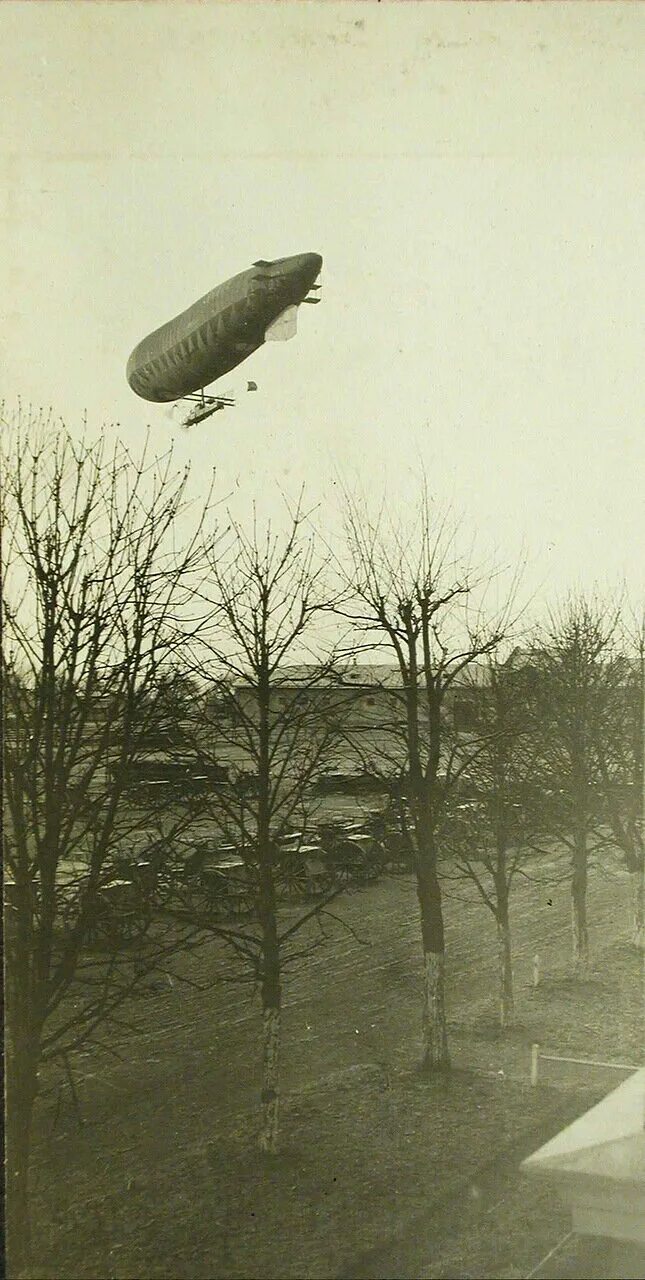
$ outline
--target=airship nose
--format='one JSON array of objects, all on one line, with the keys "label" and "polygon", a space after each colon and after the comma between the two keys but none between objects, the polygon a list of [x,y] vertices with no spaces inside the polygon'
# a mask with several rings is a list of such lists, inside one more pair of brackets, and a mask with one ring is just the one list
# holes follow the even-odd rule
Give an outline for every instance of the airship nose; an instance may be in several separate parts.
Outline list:
[{"label": "airship nose", "polygon": [[321,270],[323,261],[322,256],[316,253],[310,253],[302,255],[303,267],[306,262],[307,267],[313,270],[315,269],[317,273]]},{"label": "airship nose", "polygon": [[275,260],[270,263],[259,262],[254,265],[260,269],[256,278],[270,294],[274,301],[285,307],[289,305],[298,305],[304,300],[314,284],[320,272],[323,260],[321,255],[316,253],[306,253]]},{"label": "airship nose", "polygon": [[316,279],[321,270],[323,261],[322,256],[316,253],[307,253],[303,254],[295,255],[286,261],[286,265],[290,274],[297,277],[302,281],[305,288],[309,288]]}]

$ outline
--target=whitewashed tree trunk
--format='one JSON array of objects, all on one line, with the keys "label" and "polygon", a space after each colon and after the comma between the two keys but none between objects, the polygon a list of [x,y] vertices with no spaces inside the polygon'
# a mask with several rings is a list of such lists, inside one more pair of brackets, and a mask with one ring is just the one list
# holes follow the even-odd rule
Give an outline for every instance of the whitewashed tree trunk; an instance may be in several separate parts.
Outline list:
[{"label": "whitewashed tree trunk", "polygon": [[641,867],[630,874],[631,901],[632,905],[632,930],[631,941],[633,946],[639,950],[645,950],[645,898],[644,873]]},{"label": "whitewashed tree trunk", "polygon": [[429,1070],[445,1070],[449,1065],[445,1003],[445,958],[443,953],[424,951],[424,992],[422,1025],[423,1031],[423,1068]]},{"label": "whitewashed tree trunk", "polygon": [[263,1012],[263,1074],[262,1097],[262,1123],[259,1138],[259,1146],[262,1151],[275,1154],[278,1148],[279,1110],[279,1060],[280,1038],[280,1009],[275,1007],[266,1007]]},{"label": "whitewashed tree trunk", "polygon": [[580,975],[584,975],[587,971],[589,959],[588,936],[586,917],[586,902],[572,895],[572,934],[574,971]]},{"label": "whitewashed tree trunk", "polygon": [[505,1028],[513,1016],[514,1008],[513,980],[510,925],[507,918],[497,921],[499,969],[499,1012],[500,1028]]},{"label": "whitewashed tree trunk", "polygon": [[586,902],[587,886],[587,861],[586,840],[584,835],[578,837],[572,863],[571,897],[572,907],[572,936],[574,973],[582,977],[587,971],[589,956]]}]

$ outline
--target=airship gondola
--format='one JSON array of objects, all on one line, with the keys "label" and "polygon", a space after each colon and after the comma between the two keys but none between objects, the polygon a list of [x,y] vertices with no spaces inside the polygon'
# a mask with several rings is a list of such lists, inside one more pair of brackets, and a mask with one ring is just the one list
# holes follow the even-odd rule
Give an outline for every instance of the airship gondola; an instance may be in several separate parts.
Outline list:
[{"label": "airship gondola", "polygon": [[262,260],[216,287],[186,310],[144,338],[134,349],[127,363],[126,376],[131,389],[141,398],[154,403],[188,401],[191,407],[184,424],[191,425],[233,402],[229,397],[205,395],[204,389],[238,366],[267,340],[285,340],[295,334],[297,309],[303,302],[318,303],[320,298],[307,296],[320,285],[315,284],[323,263],[320,254],[308,253],[270,261]]}]

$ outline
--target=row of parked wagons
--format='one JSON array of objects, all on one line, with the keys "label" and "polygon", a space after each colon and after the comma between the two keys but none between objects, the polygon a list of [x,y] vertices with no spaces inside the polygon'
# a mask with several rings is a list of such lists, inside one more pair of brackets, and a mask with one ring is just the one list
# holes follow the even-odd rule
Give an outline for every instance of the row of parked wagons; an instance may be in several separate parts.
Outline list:
[{"label": "row of parked wagons", "polygon": [[[286,901],[314,900],[338,888],[353,885],[365,885],[375,880],[385,871],[402,872],[411,869],[410,857],[402,842],[376,833],[371,822],[348,822],[323,825],[310,835],[292,831],[282,837],[275,851],[275,881],[279,897]],[[253,905],[254,891],[253,851],[249,850],[247,858],[235,845],[214,846],[209,840],[198,843],[186,865],[212,906],[233,914],[249,909]]]},{"label": "row of parked wagons", "polygon": [[[362,822],[341,822],[325,824],[313,832],[289,832],[281,837],[274,852],[275,881],[279,899],[284,902],[313,901],[339,888],[366,885],[385,873],[404,873],[412,868],[411,854],[405,835],[385,828],[383,821],[375,816]],[[257,877],[254,868],[254,850],[209,838],[200,838],[179,848],[172,860],[153,847],[144,858],[118,861],[119,881],[141,886],[140,892],[163,904],[174,899],[198,917],[205,913],[216,918],[233,918],[252,914],[255,906]]]},{"label": "row of parked wagons", "polygon": [[[253,851],[210,837],[195,838],[170,846],[157,832],[141,832],[128,843],[122,842],[115,848],[101,874],[101,885],[89,925],[89,939],[119,942],[139,938],[155,916],[164,912],[193,920],[226,920],[253,916],[255,910],[257,877],[254,873]],[[374,814],[361,822],[352,821],[329,823],[311,832],[284,833],[275,848],[275,880],[279,901],[285,904],[318,900],[338,888],[367,885],[384,873],[402,873],[412,869],[411,853],[405,836],[388,825],[380,814]],[[60,924],[77,916],[80,898],[87,886],[87,863],[81,858],[60,870],[58,882]],[[9,914],[18,906],[16,886],[4,881]]]}]

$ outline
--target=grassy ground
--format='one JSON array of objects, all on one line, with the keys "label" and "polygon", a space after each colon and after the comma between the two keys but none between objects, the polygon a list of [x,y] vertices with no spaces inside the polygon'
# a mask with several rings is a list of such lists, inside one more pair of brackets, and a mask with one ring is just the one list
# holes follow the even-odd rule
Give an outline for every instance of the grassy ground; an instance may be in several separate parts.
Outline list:
[{"label": "grassy ground", "polygon": [[[352,930],[328,920],[329,940],[300,963],[285,980],[283,1152],[262,1163],[253,1148],[259,1080],[256,1004],[238,986],[216,980],[231,969],[217,942],[184,962],[185,975],[209,984],[204,992],[178,983],[150,991],[137,1007],[140,1035],[123,1039],[123,1063],[86,1053],[74,1064],[84,1124],[80,1129],[67,1096],[53,1130],[53,1102],[41,1109],[36,1152],[36,1260],[32,1277],[186,1277],[292,1277],[525,1276],[567,1229],[566,1214],[518,1178],[518,1162],[623,1077],[580,1070],[531,1090],[527,1079],[532,1041],[556,1052],[638,1062],[643,1042],[641,962],[628,948],[627,885],[620,876],[592,879],[588,896],[594,961],[586,982],[572,984],[568,978],[569,902],[566,886],[541,887],[525,882],[518,889],[514,912],[516,1023],[503,1037],[495,1028],[496,948],[492,921],[473,895],[463,890],[446,902],[449,967],[449,1012],[454,1071],[446,1080],[428,1081],[415,1071],[419,1050],[419,946],[414,887],[407,877],[381,882],[334,906]],[[530,984],[534,952],[539,951],[544,982],[535,992]]]}]

